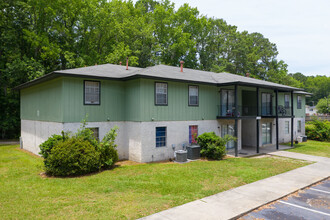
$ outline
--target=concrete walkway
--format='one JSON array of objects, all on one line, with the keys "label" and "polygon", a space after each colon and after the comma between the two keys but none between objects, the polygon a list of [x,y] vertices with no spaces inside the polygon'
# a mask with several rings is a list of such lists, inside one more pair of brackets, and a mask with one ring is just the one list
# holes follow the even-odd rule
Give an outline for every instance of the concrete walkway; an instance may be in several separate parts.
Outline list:
[{"label": "concrete walkway", "polygon": [[183,219],[187,219],[191,220],[196,219],[227,219],[236,218],[263,205],[281,198],[300,189],[322,180],[330,176],[330,158],[319,157],[284,151],[276,151],[268,154],[273,155],[305,160],[316,162],[312,164],[284,173],[242,186],[201,199],[176,207],[142,218],[147,220],[155,219],[166,220]]}]

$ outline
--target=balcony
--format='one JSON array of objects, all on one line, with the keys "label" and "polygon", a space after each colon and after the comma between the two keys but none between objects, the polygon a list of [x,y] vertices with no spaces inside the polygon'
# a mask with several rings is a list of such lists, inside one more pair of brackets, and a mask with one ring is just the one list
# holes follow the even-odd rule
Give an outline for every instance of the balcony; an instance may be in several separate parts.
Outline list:
[{"label": "balcony", "polygon": [[[269,106],[263,105],[261,106],[259,112],[259,116],[257,113],[257,107],[255,106],[238,106],[237,110],[236,112],[235,106],[222,105],[218,105],[218,118],[222,118],[245,117],[253,116],[254,117],[258,116],[269,117],[275,117],[276,115],[276,107],[274,106]],[[278,115],[280,117],[290,117],[291,115],[291,107],[285,107],[281,105],[279,105],[277,109]]]}]

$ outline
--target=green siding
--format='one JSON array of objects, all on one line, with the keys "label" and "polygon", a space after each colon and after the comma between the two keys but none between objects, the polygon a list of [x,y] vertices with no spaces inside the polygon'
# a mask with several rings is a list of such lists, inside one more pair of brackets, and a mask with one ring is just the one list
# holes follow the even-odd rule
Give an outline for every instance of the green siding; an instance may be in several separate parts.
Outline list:
[{"label": "green siding", "polygon": [[295,117],[305,117],[305,97],[304,95],[300,95],[302,100],[301,109],[297,109],[297,96],[299,95],[295,94],[294,95],[294,113]]},{"label": "green siding", "polygon": [[[168,82],[168,106],[155,106],[154,100],[155,98],[155,90],[154,85],[156,81],[152,80],[145,79],[141,79],[141,99],[140,103],[141,113],[141,121],[151,121],[152,118],[157,121],[182,120],[212,120],[216,119],[217,113],[217,105],[219,105],[219,89],[215,86],[199,85],[199,106],[188,106],[188,85],[195,85],[193,84],[184,83],[176,82]],[[165,81],[158,81],[161,82],[167,82]]]},{"label": "green siding", "polygon": [[63,83],[62,79],[54,79],[47,82],[41,83],[32,87],[26,88],[21,90],[21,119],[32,120],[45,121],[62,122],[62,112],[63,114],[62,107],[63,103],[62,94],[62,83]]},{"label": "green siding", "polygon": [[138,79],[137,80],[133,80],[126,82],[125,89],[126,94],[125,99],[125,109],[122,109],[123,112],[125,112],[125,119],[128,121],[141,121],[140,115],[141,113],[141,105],[140,101],[141,97],[141,89],[140,84],[141,86],[141,81],[142,80]]},{"label": "green siding", "polygon": [[[100,105],[83,105],[84,81],[89,79],[69,77],[61,77],[21,90],[21,118],[33,120],[61,122],[80,122],[88,113],[88,121],[154,121],[207,120],[215,120],[218,114],[218,107],[220,104],[220,89],[233,89],[233,86],[221,87],[221,88],[210,85],[199,85],[199,106],[188,106],[188,85],[196,85],[187,83],[168,81],[160,81],[168,83],[168,106],[155,106],[155,80],[147,79],[138,79],[127,81],[103,80],[99,80],[101,84],[101,101]],[[295,93],[294,98],[294,113],[296,117],[305,117],[305,98],[302,94],[302,109],[297,109],[297,96]],[[256,91],[256,88],[250,87],[238,86],[238,105],[242,106],[242,95],[244,91]],[[274,90],[260,88],[260,99],[259,101],[261,109],[261,93],[265,92],[269,92],[273,94],[273,106],[275,106],[275,95]],[[289,93],[279,93],[279,105],[284,105],[284,94],[291,94]],[[250,99],[255,97],[246,97]],[[39,110],[39,116],[36,114]]]},{"label": "green siding", "polygon": [[101,84],[101,98],[100,105],[84,105],[83,95],[84,93],[84,80],[89,80],[82,78],[70,78],[65,78],[63,85],[63,118],[64,122],[80,122],[88,113],[88,121],[108,121],[106,120],[115,121],[125,121],[125,87],[124,82],[119,81],[103,80],[99,80]]}]

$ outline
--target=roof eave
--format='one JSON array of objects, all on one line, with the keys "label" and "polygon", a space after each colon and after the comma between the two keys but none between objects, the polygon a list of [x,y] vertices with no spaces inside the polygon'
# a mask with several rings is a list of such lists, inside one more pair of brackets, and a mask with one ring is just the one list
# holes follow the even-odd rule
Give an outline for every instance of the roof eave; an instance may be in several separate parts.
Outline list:
[{"label": "roof eave", "polygon": [[246,82],[238,81],[234,81],[236,82],[219,83],[217,83],[218,88],[219,87],[224,86],[238,85],[245,86],[256,87],[265,88],[269,88],[273,89],[276,88],[281,91],[303,91],[303,89],[299,88],[292,87],[288,87],[284,85],[282,87],[279,83],[279,86],[273,85],[263,85],[255,83]]}]

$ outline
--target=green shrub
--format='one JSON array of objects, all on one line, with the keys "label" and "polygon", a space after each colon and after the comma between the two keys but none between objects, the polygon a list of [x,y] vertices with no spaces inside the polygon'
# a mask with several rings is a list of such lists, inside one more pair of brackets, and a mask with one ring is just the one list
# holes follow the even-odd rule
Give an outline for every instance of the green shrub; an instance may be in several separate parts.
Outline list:
[{"label": "green shrub", "polygon": [[219,145],[215,143],[211,143],[207,144],[206,148],[201,149],[201,155],[209,159],[219,160],[223,159],[223,158],[226,154],[226,149],[225,145]]},{"label": "green shrub", "polygon": [[68,134],[64,132],[62,132],[62,135],[53,135],[40,145],[40,150],[39,154],[44,158],[44,163],[46,167],[49,165],[48,161],[48,157],[51,152],[52,148],[59,142],[64,140],[68,138]]},{"label": "green shrub", "polygon": [[95,137],[92,130],[86,127],[86,120],[83,120],[82,125],[75,135],[71,137],[66,133],[62,132],[62,135],[54,135],[42,144],[40,146],[41,150],[40,154],[44,157],[44,165],[46,173],[57,176],[81,175],[96,171],[100,169],[110,169],[118,160],[118,154],[116,148],[115,140],[117,135],[117,127],[115,127],[108,132],[100,143]]},{"label": "green shrub", "polygon": [[204,157],[211,159],[220,160],[226,155],[226,148],[225,146],[228,141],[232,140],[236,141],[236,138],[232,137],[233,136],[227,135],[222,138],[218,136],[213,132],[207,132],[209,133],[204,133],[201,135],[197,137],[197,143],[200,145],[201,149],[201,156]]},{"label": "green shrub", "polygon": [[101,166],[100,159],[100,154],[90,142],[85,140],[79,139],[75,137],[71,137],[66,140],[59,142],[52,148],[51,152],[48,156],[48,166],[45,165],[46,173],[56,176],[67,176],[80,175],[89,173],[94,172],[99,170]]},{"label": "green shrub", "polygon": [[104,137],[102,141],[99,146],[100,156],[100,160],[103,168],[111,168],[118,160],[118,154],[116,149],[117,145],[115,143],[115,139],[117,135],[117,127],[115,127],[109,131]]},{"label": "green shrub", "polygon": [[325,120],[320,120],[314,119],[312,122],[307,125],[306,125],[305,129],[308,139],[320,141],[330,141],[330,122]]}]

